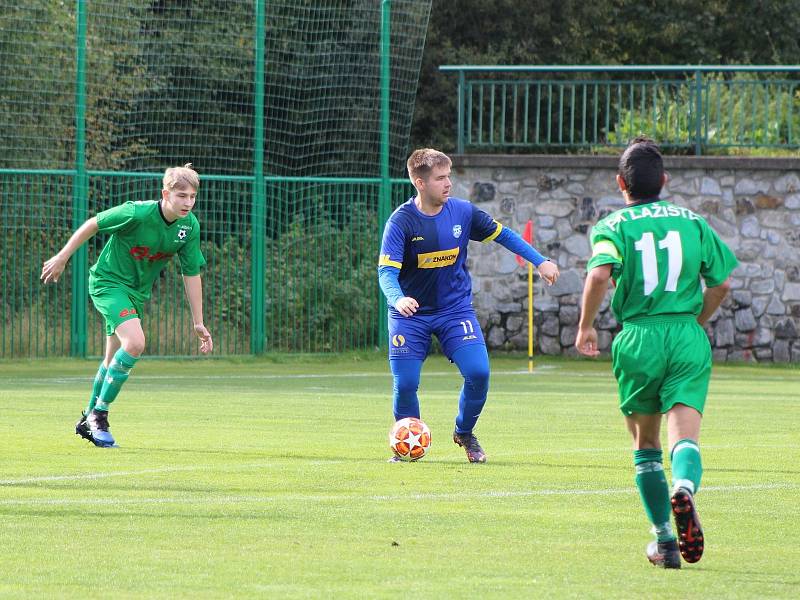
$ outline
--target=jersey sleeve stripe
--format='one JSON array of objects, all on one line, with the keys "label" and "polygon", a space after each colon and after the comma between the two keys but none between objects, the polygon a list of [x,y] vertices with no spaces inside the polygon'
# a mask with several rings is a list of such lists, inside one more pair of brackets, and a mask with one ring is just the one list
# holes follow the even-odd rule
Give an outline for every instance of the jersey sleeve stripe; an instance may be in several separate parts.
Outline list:
[{"label": "jersey sleeve stripe", "polygon": [[394,267],[400,269],[402,268],[402,262],[392,261],[389,254],[382,254],[379,258],[379,266],[387,266]]},{"label": "jersey sleeve stripe", "polygon": [[501,232],[503,228],[502,224],[494,220],[494,222],[497,226],[497,227],[494,233],[493,233],[488,237],[483,240],[482,239],[482,243],[487,243],[493,241]]},{"label": "jersey sleeve stripe", "polygon": [[594,244],[592,256],[606,255],[616,259],[622,263],[622,259],[620,253],[614,244],[608,240],[600,240]]}]

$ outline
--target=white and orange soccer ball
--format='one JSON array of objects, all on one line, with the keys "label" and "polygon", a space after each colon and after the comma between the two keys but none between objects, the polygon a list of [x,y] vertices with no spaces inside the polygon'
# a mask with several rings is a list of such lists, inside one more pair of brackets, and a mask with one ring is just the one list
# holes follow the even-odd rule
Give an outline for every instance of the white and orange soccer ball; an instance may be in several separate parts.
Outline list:
[{"label": "white and orange soccer ball", "polygon": [[389,434],[389,444],[391,449],[397,457],[404,461],[415,461],[424,457],[427,453],[431,444],[431,433],[429,428],[422,420],[412,417],[408,417],[397,421],[392,428]]}]

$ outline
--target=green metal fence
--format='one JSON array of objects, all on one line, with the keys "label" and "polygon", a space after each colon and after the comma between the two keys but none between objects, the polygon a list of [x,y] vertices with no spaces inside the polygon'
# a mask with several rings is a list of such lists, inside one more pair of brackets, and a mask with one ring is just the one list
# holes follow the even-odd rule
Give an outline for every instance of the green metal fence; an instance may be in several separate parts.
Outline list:
[{"label": "green metal fence", "polygon": [[[252,322],[263,323],[264,348],[271,351],[317,352],[376,347],[380,342],[381,312],[375,271],[382,179],[264,177],[265,211],[263,217],[262,264],[258,271],[264,302],[253,302],[253,242],[252,177],[204,176],[195,212],[203,231],[202,249],[208,263],[203,273],[205,316],[214,336],[216,351],[225,354],[246,354],[252,352]],[[76,259],[71,260],[59,285],[43,286],[38,279],[42,263],[64,243],[72,232],[74,171],[0,171],[0,230],[2,234],[0,250],[0,313],[4,319],[0,334],[0,356],[101,355],[105,344],[103,323],[86,295],[85,274],[75,283]],[[172,261],[157,281],[142,320],[150,355],[193,355],[197,352],[177,261]],[[88,171],[87,211],[90,215],[125,201],[148,200],[159,196],[161,173],[105,173]],[[390,207],[403,202],[411,192],[407,179],[390,179]],[[86,265],[94,263],[105,240],[100,235],[88,243]]]},{"label": "green metal fence", "polygon": [[800,67],[793,66],[589,66],[487,66],[445,65],[439,70],[457,74],[458,81],[457,152],[539,150],[583,151],[623,146],[636,135],[649,134],[665,148],[697,154],[743,148],[780,148],[790,150],[800,148]]},{"label": "green metal fence", "polygon": [[[431,0],[366,0],[325,6],[282,0],[236,0],[165,4],[141,0],[79,0],[69,5],[42,0],[23,3],[0,1],[0,201],[0,357],[100,356],[105,342],[102,324],[88,297],[87,272],[106,239],[99,235],[73,256],[58,285],[44,286],[38,281],[42,263],[60,249],[77,226],[94,213],[129,200],[158,199],[163,168],[193,161],[202,178],[195,211],[201,225],[201,246],[208,263],[203,273],[205,322],[214,336],[216,354],[244,354],[268,351],[321,352],[373,348],[385,342],[385,308],[376,282],[376,262],[382,225],[392,208],[413,193],[408,181],[401,177]],[[150,355],[194,355],[198,353],[177,262],[172,261],[157,282],[142,319]]]}]

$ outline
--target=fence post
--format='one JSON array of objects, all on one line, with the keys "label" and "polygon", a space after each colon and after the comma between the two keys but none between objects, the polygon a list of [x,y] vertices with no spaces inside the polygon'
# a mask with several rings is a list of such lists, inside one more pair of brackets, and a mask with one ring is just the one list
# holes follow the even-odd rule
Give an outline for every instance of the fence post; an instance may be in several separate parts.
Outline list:
[{"label": "fence post", "polygon": [[702,113],[702,90],[703,86],[702,79],[702,72],[698,70],[695,73],[695,154],[698,156],[702,154],[702,121],[701,117]]},{"label": "fence post", "polygon": [[[77,22],[76,41],[76,61],[75,124],[76,128],[75,171],[73,183],[72,213],[73,229],[77,228],[87,219],[88,205],[88,179],[86,169],[86,149],[85,126],[86,100],[86,69],[85,65],[86,53],[86,9],[84,0],[76,0],[76,18]],[[85,357],[87,352],[88,257],[86,243],[75,252],[72,261],[72,284],[70,354],[75,357]]]},{"label": "fence post", "polygon": [[264,175],[265,132],[264,127],[265,63],[265,0],[256,0],[255,54],[254,107],[254,131],[253,180],[251,220],[252,237],[251,246],[251,328],[250,351],[254,354],[264,353],[265,348],[265,211],[266,193]]},{"label": "fence post", "polygon": [[[381,134],[380,153],[380,193],[378,210],[379,242],[386,222],[390,216],[391,200],[390,157],[390,99],[391,65],[390,57],[391,45],[391,0],[382,0],[381,26],[380,75],[381,96],[380,123]],[[380,348],[386,347],[388,336],[387,302],[382,293],[379,289],[379,302],[378,339]]]},{"label": "fence post", "polygon": [[457,94],[457,101],[458,105],[457,110],[457,154],[464,154],[465,136],[465,79],[465,75],[463,70],[459,70]]}]

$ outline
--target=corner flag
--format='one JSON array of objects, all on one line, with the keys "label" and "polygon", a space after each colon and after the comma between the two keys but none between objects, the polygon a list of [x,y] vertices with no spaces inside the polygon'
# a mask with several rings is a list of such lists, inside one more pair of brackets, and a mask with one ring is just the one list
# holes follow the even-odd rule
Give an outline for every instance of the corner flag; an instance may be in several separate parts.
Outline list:
[{"label": "corner flag", "polygon": [[[533,338],[534,334],[533,329],[533,265],[528,262],[528,356],[528,371],[533,373]],[[532,221],[528,220],[522,237],[528,244],[533,245],[533,234]],[[524,268],[526,261],[518,255],[515,257],[519,265]]]},{"label": "corner flag", "polygon": [[[526,225],[522,236],[525,241],[530,245],[532,245],[532,221],[529,219]],[[521,267],[524,266],[526,261],[518,255],[515,256],[517,262]]]}]

